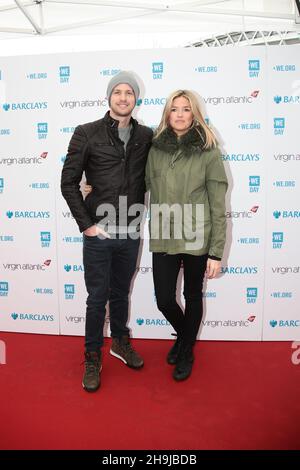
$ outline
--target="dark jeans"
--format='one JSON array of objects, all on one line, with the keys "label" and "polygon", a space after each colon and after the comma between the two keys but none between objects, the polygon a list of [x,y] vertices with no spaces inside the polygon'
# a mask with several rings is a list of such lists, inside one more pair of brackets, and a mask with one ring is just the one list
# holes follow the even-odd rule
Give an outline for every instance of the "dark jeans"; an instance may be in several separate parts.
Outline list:
[{"label": "dark jeans", "polygon": [[[197,256],[186,254],[169,255],[162,253],[153,253],[153,275],[156,299],[158,308],[173,327],[179,336],[187,343],[194,343],[198,332],[203,314],[202,289],[207,260],[207,255]],[[184,313],[176,300],[176,288],[178,275],[183,261],[184,283],[185,311]]]},{"label": "dark jeans", "polygon": [[130,238],[124,239],[119,238],[111,239],[100,239],[97,237],[89,237],[84,235],[83,244],[83,259],[85,274],[85,282],[88,293],[87,302],[85,333],[85,345],[86,351],[94,351],[99,350],[103,343],[103,331],[106,309],[106,304],[109,299],[110,315],[110,328],[112,337],[118,337],[129,334],[129,330],[126,325],[128,318],[128,298],[131,281],[136,269],[136,263],[139,249],[140,239],[134,240]]}]

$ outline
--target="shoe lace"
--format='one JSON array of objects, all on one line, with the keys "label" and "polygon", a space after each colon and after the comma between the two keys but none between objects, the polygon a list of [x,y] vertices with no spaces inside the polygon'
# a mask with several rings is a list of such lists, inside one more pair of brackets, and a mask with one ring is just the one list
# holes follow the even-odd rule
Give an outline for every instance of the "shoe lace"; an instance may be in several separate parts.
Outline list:
[{"label": "shoe lace", "polygon": [[86,359],[81,363],[85,365],[85,370],[87,375],[91,375],[92,374],[99,369],[100,365],[100,360],[99,360],[95,358],[92,359],[90,358]]},{"label": "shoe lace", "polygon": [[136,353],[132,347],[131,343],[129,341],[127,342],[126,342],[122,344],[122,348],[124,352],[126,355],[135,356],[136,354]]}]

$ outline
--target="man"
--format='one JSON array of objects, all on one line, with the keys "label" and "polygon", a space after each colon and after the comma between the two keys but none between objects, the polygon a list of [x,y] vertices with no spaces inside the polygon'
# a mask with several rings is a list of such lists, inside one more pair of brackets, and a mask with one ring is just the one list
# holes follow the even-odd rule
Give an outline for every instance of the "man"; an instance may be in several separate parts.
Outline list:
[{"label": "man", "polygon": [[[85,367],[82,386],[88,392],[96,391],[100,385],[100,374],[102,367],[103,328],[105,319],[105,308],[108,300],[110,308],[110,326],[112,339],[111,354],[121,360],[129,367],[139,370],[143,365],[143,360],[130,344],[127,322],[128,318],[128,298],[131,280],[135,272],[140,240],[138,223],[134,225],[135,219],[119,209],[119,200],[126,198],[128,209],[134,204],[143,204],[145,190],[144,181],[146,161],[152,138],[152,130],[139,124],[131,115],[139,97],[139,86],[133,74],[129,72],[123,71],[111,78],[107,88],[107,96],[110,109],[103,118],[77,127],[70,141],[67,156],[62,173],[61,187],[62,193],[83,235],[83,258],[86,288],[88,292],[86,316],[85,341]],[[84,201],[79,186],[83,172],[93,189]],[[108,223],[108,231],[103,228]]]}]

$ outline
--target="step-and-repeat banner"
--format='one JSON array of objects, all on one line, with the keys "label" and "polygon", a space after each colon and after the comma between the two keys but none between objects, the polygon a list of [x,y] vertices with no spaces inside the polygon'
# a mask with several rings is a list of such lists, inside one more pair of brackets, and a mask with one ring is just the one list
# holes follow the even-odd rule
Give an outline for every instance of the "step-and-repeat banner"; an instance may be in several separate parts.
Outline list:
[{"label": "step-and-repeat banner", "polygon": [[[51,334],[84,335],[86,290],[84,285],[82,257],[82,236],[60,192],[60,176],[69,141],[76,126],[102,117],[108,109],[106,94],[107,82],[120,70],[132,70],[141,78],[141,95],[135,111],[135,118],[154,129],[159,123],[166,97],[177,88],[191,89],[199,95],[206,120],[218,135],[224,163],[230,184],[227,196],[227,210],[228,232],[220,278],[205,282],[204,300],[205,312],[200,331],[202,339],[247,340],[300,340],[299,284],[300,274],[299,240],[300,236],[300,176],[299,115],[300,107],[300,55],[298,46],[274,47],[154,50],[122,52],[98,52],[0,58],[0,330]],[[131,298],[129,325],[135,338],[170,338],[171,328],[156,307],[146,227]],[[181,279],[178,286],[179,301],[183,304]],[[107,316],[107,334],[109,334],[109,320]]]}]

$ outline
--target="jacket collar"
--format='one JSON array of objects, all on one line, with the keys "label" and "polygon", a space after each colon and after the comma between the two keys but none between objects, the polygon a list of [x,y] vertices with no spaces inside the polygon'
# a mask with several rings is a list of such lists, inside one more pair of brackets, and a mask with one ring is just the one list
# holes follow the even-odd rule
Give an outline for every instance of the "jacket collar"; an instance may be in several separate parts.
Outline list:
[{"label": "jacket collar", "polygon": [[[104,122],[109,126],[107,127],[114,128],[118,128],[119,121],[115,119],[110,116],[110,113],[111,112],[107,111],[103,119],[104,119]],[[133,118],[131,116],[130,123],[134,128],[137,125],[137,121]]]},{"label": "jacket collar", "polygon": [[199,127],[193,127],[185,134],[179,138],[177,136],[172,129],[166,128],[158,137],[153,139],[152,145],[157,148],[166,152],[172,154],[180,150],[186,155],[189,156],[197,149],[202,150],[205,144],[205,135],[203,130]]}]

